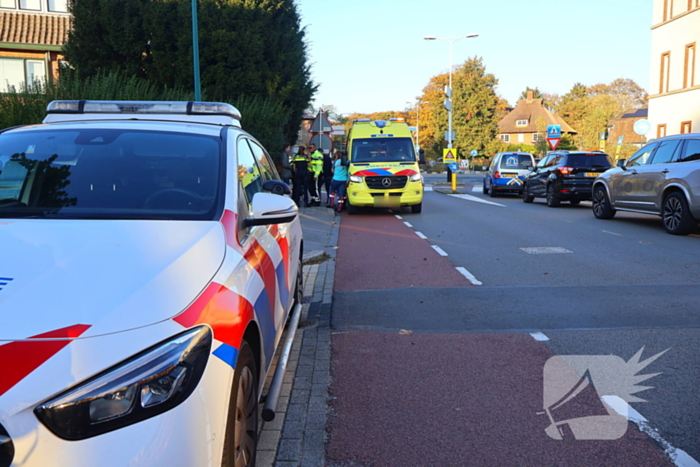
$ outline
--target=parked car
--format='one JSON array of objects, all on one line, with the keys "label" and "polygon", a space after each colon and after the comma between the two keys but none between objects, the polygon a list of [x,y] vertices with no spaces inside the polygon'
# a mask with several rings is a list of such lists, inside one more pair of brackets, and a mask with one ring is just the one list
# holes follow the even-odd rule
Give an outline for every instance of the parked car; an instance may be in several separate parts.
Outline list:
[{"label": "parked car", "polygon": [[521,194],[523,187],[523,181],[525,177],[529,172],[529,168],[534,166],[534,158],[532,154],[524,152],[502,152],[495,155],[492,160],[488,171],[483,180],[483,193],[494,197],[498,194],[507,193],[514,193]]},{"label": "parked car", "polygon": [[259,400],[278,343],[291,342],[301,308],[303,239],[297,209],[264,147],[240,127],[238,110],[227,104],[191,102],[52,101],[43,124],[0,130],[0,153],[5,159],[0,178],[0,359],[4,368],[0,382],[0,464],[31,466],[107,466],[202,465],[249,466],[255,462]]},{"label": "parked car", "polygon": [[547,205],[551,207],[559,206],[562,201],[567,201],[574,206],[585,200],[590,200],[592,196],[592,185],[595,177],[612,167],[612,160],[608,155],[602,152],[590,151],[568,151],[563,150],[549,152],[531,171],[525,178],[523,192],[523,201],[531,204],[536,197],[546,198]]},{"label": "parked car", "polygon": [[594,181],[593,212],[597,219],[611,219],[618,210],[636,212],[660,216],[667,233],[682,235],[690,233],[695,229],[700,218],[700,133],[669,136],[653,140],[639,150],[628,160],[620,160],[617,167],[602,174]]}]

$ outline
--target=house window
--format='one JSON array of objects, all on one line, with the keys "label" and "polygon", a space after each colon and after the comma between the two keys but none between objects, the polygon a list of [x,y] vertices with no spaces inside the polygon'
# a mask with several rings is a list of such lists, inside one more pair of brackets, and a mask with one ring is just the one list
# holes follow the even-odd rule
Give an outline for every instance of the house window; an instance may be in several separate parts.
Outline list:
[{"label": "house window", "polygon": [[660,83],[659,92],[660,93],[668,92],[669,88],[670,61],[670,51],[661,55]]},{"label": "house window", "polygon": [[532,142],[535,143],[543,141],[542,135],[538,133],[534,133],[532,136]]},{"label": "house window", "polygon": [[527,126],[528,124],[528,120],[517,120],[516,122],[516,126],[521,127]]},{"label": "house window", "polygon": [[666,136],[666,124],[659,124],[657,127],[657,138],[663,137]]},{"label": "house window", "polygon": [[685,58],[684,69],[683,88],[691,87],[694,86],[695,72],[696,50],[696,42],[685,45]]},{"label": "house window", "polygon": [[21,10],[31,10],[40,11],[41,9],[41,0],[19,0],[19,6]]},{"label": "house window", "polygon": [[67,13],[68,11],[68,4],[67,0],[48,0],[48,11],[52,12],[56,12]]},{"label": "house window", "polygon": [[43,83],[46,79],[46,66],[45,62],[41,60],[17,59],[0,58],[0,92],[8,92],[14,89],[19,91],[26,82],[30,87],[37,81]]},{"label": "house window", "polygon": [[15,1],[16,0],[0,0],[0,8],[9,8],[13,9],[16,8]]},{"label": "house window", "polygon": [[501,134],[500,137],[501,141],[508,143],[510,142],[510,135],[508,134]]},{"label": "house window", "polygon": [[664,0],[663,7],[663,20],[664,22],[673,18],[673,0]]},{"label": "house window", "polygon": [[691,121],[683,121],[685,122],[681,122],[680,133],[683,134],[687,133],[691,133],[692,123]]}]

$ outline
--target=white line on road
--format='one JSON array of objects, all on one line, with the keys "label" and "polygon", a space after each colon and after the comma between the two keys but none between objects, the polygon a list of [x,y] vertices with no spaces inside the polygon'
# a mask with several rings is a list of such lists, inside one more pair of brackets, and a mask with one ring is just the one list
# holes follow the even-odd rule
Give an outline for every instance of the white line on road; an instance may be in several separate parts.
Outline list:
[{"label": "white line on road", "polygon": [[423,239],[427,239],[427,237],[425,235],[418,231],[415,231],[415,234],[421,238]]},{"label": "white line on road", "polygon": [[438,246],[434,245],[431,245],[432,248],[442,256],[448,256],[448,254]]},{"label": "white line on road", "polygon": [[617,236],[622,236],[622,234],[612,232],[603,230],[603,231],[601,232],[606,233]]},{"label": "white line on road", "polygon": [[424,191],[433,191],[433,187],[431,186],[424,186]]},{"label": "white line on road", "polygon": [[403,218],[399,215],[395,215],[396,218],[401,220]]},{"label": "white line on road", "polygon": [[411,228],[413,227],[410,223],[406,222],[402,222],[408,227]]},{"label": "white line on road", "polygon": [[640,430],[656,441],[663,449],[676,466],[681,467],[700,467],[700,463],[683,450],[672,446],[669,442],[662,438],[658,431],[650,426],[647,419],[634,409],[624,400],[618,396],[614,395],[605,395],[601,397],[607,405],[614,409],[618,413],[636,424]]},{"label": "white line on road", "polygon": [[473,192],[479,192],[483,193],[483,186],[474,186],[472,189]]},{"label": "white line on road", "polygon": [[456,267],[457,271],[461,273],[463,275],[474,285],[482,285],[482,282],[478,281],[470,272],[463,267]]},{"label": "white line on road", "polygon": [[544,342],[545,341],[549,341],[549,339],[544,333],[540,332],[529,333],[536,341]]},{"label": "white line on road", "polygon": [[477,197],[465,194],[459,194],[457,195],[447,195],[454,197],[466,200],[471,201],[487,204],[503,207],[507,207],[505,205],[488,201],[482,199]]}]

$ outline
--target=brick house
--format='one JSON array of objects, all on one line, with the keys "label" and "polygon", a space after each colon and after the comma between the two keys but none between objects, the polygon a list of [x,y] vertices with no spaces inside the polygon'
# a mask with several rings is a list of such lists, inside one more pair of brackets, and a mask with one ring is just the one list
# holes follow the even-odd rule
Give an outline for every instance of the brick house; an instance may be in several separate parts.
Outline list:
[{"label": "brick house", "polygon": [[648,118],[648,107],[644,106],[637,109],[629,109],[614,117],[608,124],[608,135],[607,142],[610,144],[617,144],[619,137],[623,137],[622,144],[631,144],[640,147],[647,142],[647,137],[636,134],[633,127],[636,122]]},{"label": "brick house", "polygon": [[546,130],[547,126],[557,124],[561,125],[561,130],[562,134],[576,134],[577,132],[572,128],[558,115],[553,113],[546,108],[543,103],[543,99],[534,99],[532,91],[528,91],[526,99],[520,99],[515,108],[498,123],[499,129],[499,138],[502,142],[510,144],[524,144],[535,145],[546,138]]},{"label": "brick house", "polygon": [[11,85],[18,89],[23,83],[49,80],[58,76],[59,64],[63,59],[62,48],[68,37],[68,32],[71,26],[71,16],[68,11],[67,0],[0,0],[0,92],[6,92]]}]

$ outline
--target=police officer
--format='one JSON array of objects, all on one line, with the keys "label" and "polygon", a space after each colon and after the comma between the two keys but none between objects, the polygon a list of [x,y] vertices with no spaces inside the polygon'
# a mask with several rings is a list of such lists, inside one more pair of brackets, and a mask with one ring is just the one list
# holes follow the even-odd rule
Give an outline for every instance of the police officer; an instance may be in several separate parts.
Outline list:
[{"label": "police officer", "polygon": [[308,189],[309,171],[310,159],[306,153],[306,149],[304,146],[300,146],[296,154],[292,160],[292,164],[294,171],[293,199],[298,206],[300,206],[300,199],[303,195],[304,207],[309,205]]},{"label": "police officer", "polygon": [[323,169],[323,155],[317,148],[315,144],[311,143],[309,146],[311,161],[311,165],[310,184],[309,191],[311,195],[311,205],[320,206],[320,185],[318,187],[319,177]]}]

